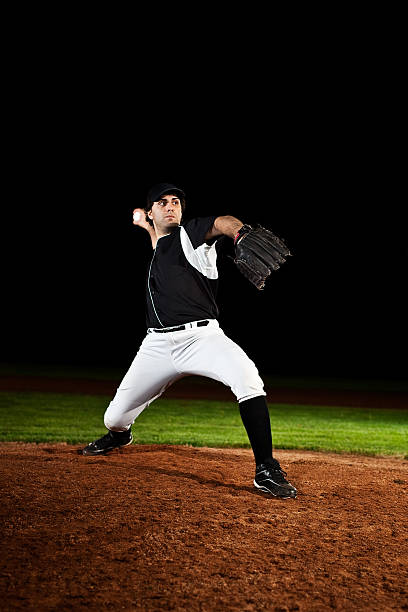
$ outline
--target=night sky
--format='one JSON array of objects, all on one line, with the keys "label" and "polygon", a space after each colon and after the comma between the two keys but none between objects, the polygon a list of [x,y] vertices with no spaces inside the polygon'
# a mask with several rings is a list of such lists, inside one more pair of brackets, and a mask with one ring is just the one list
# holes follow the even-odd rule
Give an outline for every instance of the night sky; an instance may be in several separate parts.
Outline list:
[{"label": "night sky", "polygon": [[378,158],[376,144],[360,131],[352,142],[346,120],[330,124],[328,115],[291,117],[291,111],[277,123],[257,121],[255,111],[242,125],[219,115],[217,125],[197,119],[181,131],[177,122],[151,134],[145,124],[142,137],[137,130],[140,126],[121,117],[107,127],[83,116],[78,125],[71,119],[54,127],[49,120],[45,131],[31,124],[26,146],[18,155],[25,172],[16,175],[13,200],[15,233],[7,249],[6,283],[7,289],[2,361],[128,367],[145,335],[145,273],[153,253],[147,233],[131,224],[132,208],[143,205],[150,185],[164,181],[177,184],[187,192],[186,217],[232,214],[248,224],[260,223],[285,239],[294,256],[278,271],[273,273],[262,293],[240,275],[227,255],[233,255],[228,245],[220,260],[219,319],[225,333],[241,345],[263,373],[279,375],[315,375],[340,377],[405,378],[407,337],[405,285],[408,260],[407,242],[386,158]]}]

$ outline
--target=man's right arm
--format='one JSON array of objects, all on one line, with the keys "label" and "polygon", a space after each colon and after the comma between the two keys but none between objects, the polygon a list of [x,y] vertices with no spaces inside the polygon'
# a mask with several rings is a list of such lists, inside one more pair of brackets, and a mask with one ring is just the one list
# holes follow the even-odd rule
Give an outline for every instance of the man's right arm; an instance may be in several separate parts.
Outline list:
[{"label": "man's right arm", "polygon": [[[140,208],[133,209],[133,224],[140,227],[144,229],[149,233],[151,240],[153,249],[155,249],[157,242],[157,238],[156,233],[153,226],[148,222],[146,218],[146,214],[144,210]],[[138,214],[140,215],[138,218]]]}]

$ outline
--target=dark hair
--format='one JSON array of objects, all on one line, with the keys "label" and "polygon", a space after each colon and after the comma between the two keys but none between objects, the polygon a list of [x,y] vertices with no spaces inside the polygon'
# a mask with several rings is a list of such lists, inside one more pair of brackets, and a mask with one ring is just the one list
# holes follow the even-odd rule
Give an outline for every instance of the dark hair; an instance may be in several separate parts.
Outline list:
[{"label": "dark hair", "polygon": [[[154,202],[152,202],[148,200],[148,201],[144,209],[146,218],[146,221],[152,226],[154,225],[152,220],[148,217],[147,213],[151,210]],[[179,195],[177,196],[180,201],[181,205],[182,214],[184,214],[184,211],[186,207],[185,197]],[[172,193],[171,191],[167,194],[162,194],[165,195],[169,195]],[[175,196],[178,193],[174,193]]]}]

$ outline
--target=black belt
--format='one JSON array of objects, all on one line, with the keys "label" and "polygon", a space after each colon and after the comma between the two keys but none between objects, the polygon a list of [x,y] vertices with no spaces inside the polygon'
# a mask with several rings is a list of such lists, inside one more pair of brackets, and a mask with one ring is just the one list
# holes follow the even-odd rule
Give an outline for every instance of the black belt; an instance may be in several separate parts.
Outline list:
[{"label": "black belt", "polygon": [[[176,327],[169,328],[159,329],[161,328],[155,329],[151,329],[156,333],[165,333],[179,331],[190,329],[192,328],[187,324],[185,325],[178,326]],[[195,327],[200,327],[207,326],[209,323],[208,319],[204,321],[198,321]]]}]

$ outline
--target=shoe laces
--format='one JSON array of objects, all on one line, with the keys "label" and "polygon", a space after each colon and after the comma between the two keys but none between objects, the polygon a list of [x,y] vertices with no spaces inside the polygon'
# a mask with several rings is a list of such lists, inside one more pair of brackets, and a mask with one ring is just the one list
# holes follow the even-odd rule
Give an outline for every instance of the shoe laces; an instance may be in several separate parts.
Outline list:
[{"label": "shoe laces", "polygon": [[101,438],[92,442],[92,444],[97,447],[101,446],[99,445],[106,441],[111,440],[111,438],[110,433],[107,433]]},{"label": "shoe laces", "polygon": [[282,483],[286,483],[285,477],[287,474],[281,467],[279,463],[276,459],[272,458],[272,460],[269,460],[267,463],[263,464],[265,471],[269,473],[273,477],[275,481]]}]

